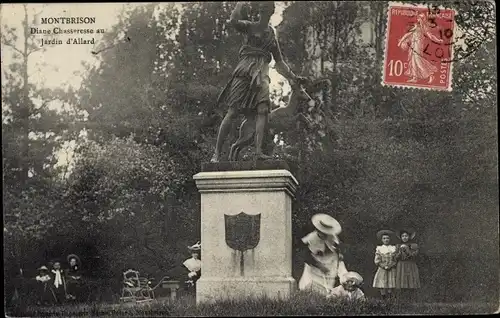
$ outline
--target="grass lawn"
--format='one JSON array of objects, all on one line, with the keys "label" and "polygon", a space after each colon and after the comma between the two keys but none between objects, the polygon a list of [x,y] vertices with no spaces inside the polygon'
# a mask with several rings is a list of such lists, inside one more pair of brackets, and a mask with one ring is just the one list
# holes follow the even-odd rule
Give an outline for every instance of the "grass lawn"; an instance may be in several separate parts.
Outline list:
[{"label": "grass lawn", "polygon": [[112,304],[100,303],[46,307],[27,306],[7,314],[10,316],[35,317],[57,316],[62,317],[144,317],[175,316],[262,316],[285,315],[322,315],[326,316],[343,315],[380,315],[419,314],[426,315],[435,314],[439,315],[462,314],[477,314],[494,313],[498,308],[498,304],[476,303],[409,303],[402,304],[385,302],[379,300],[371,299],[363,303],[355,303],[328,301],[321,297],[302,293],[298,293],[286,300],[274,300],[263,298],[258,299],[230,300],[222,301],[212,304],[204,304],[196,305],[194,297],[183,297],[174,302],[164,299],[156,300],[152,302],[139,304],[128,303],[122,304]]}]

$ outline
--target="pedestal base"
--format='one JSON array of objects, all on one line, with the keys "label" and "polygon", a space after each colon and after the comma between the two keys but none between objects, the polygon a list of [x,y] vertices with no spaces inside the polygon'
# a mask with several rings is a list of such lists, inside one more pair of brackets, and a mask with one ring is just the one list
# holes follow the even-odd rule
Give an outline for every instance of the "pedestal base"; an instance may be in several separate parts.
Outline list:
[{"label": "pedestal base", "polygon": [[271,277],[267,278],[263,277],[224,278],[219,277],[205,278],[201,277],[197,282],[196,303],[207,302],[214,302],[218,300],[239,299],[256,298],[265,297],[277,299],[283,299],[289,297],[297,288],[297,283],[292,277],[286,278],[276,277],[278,278]]},{"label": "pedestal base", "polygon": [[251,297],[286,298],[296,289],[296,281],[291,277],[292,267],[292,238],[291,219],[292,201],[298,182],[286,168],[286,162],[238,162],[232,163],[204,164],[202,171],[194,176],[201,198],[201,248],[202,274],[196,285],[196,303],[214,301],[218,299],[243,299]]}]

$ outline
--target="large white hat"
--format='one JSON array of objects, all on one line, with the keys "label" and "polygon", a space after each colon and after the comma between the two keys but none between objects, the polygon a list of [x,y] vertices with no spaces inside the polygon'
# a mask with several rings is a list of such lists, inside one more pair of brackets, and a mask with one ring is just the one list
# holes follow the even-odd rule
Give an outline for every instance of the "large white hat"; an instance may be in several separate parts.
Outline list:
[{"label": "large white hat", "polygon": [[343,283],[348,281],[349,280],[355,280],[357,285],[361,285],[363,281],[363,280],[362,276],[358,273],[353,271],[350,271],[341,276],[341,282]]},{"label": "large white hat", "polygon": [[335,219],[329,215],[325,214],[317,214],[312,217],[312,222],[315,228],[319,231],[323,233],[331,235],[336,236],[340,234],[342,230],[340,223]]}]

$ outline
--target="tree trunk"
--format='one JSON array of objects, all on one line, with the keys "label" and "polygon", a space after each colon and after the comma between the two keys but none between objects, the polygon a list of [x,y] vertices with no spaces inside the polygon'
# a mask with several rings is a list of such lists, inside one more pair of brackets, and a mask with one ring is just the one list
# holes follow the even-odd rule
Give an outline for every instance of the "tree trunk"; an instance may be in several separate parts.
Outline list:
[{"label": "tree trunk", "polygon": [[338,81],[334,79],[336,78],[338,73],[337,70],[338,53],[339,45],[339,24],[338,26],[339,19],[338,10],[338,5],[336,5],[335,12],[335,17],[333,23],[333,32],[331,32],[331,39],[330,48],[331,52],[332,74],[334,78],[332,82],[331,93],[331,105],[337,105],[338,93]]},{"label": "tree trunk", "polygon": [[169,226],[171,215],[171,206],[167,201],[165,208],[164,207],[163,223],[162,232],[161,230],[162,236],[162,240],[164,244],[168,243],[169,235]]},{"label": "tree trunk", "polygon": [[[375,17],[375,21],[374,25],[375,33],[374,45],[375,49],[375,65],[381,65],[383,60],[383,52],[384,28],[385,24],[384,17],[384,3],[373,3],[372,9],[373,11],[372,13]],[[382,104],[382,100],[381,91],[382,87],[379,83],[380,70],[376,67],[374,70],[374,81],[373,85],[374,109],[375,110],[373,116],[385,118],[389,113],[389,109]]]},{"label": "tree trunk", "polygon": [[27,8],[24,4],[24,19],[23,23],[24,35],[23,60],[23,68],[22,72],[23,80],[23,93],[20,113],[21,129],[20,133],[22,134],[20,151],[21,149],[19,165],[20,171],[19,181],[21,187],[26,184],[28,179],[29,163],[29,127],[30,105],[29,95],[28,74],[28,44],[29,30]]},{"label": "tree trunk", "polygon": [[170,242],[175,238],[177,234],[176,227],[176,220],[175,197],[172,195],[168,195],[167,201],[165,204],[165,212],[163,221],[162,238],[164,243],[166,244]]}]

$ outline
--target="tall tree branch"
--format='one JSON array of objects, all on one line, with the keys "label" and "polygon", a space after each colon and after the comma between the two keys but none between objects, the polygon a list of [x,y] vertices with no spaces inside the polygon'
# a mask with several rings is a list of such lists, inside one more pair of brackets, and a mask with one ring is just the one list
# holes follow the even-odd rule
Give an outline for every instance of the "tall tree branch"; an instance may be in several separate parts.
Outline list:
[{"label": "tall tree branch", "polygon": [[3,40],[3,45],[6,46],[13,48],[15,51],[19,53],[24,57],[24,52],[19,49],[14,45],[11,43],[4,41]]}]

